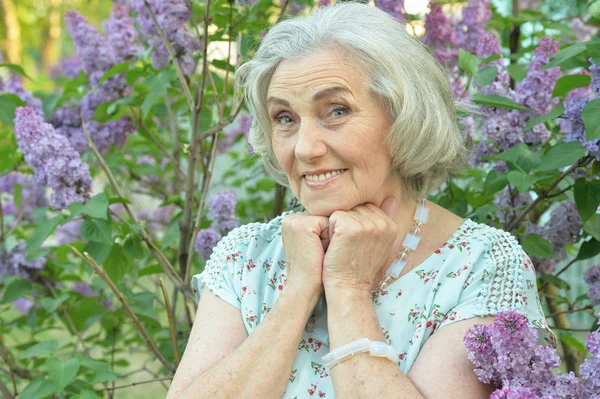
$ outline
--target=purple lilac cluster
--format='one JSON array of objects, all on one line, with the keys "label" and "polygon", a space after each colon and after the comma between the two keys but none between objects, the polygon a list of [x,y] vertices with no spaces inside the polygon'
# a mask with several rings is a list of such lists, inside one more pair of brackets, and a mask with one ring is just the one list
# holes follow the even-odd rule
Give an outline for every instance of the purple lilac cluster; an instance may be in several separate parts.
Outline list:
[{"label": "purple lilac cluster", "polygon": [[[191,14],[189,8],[184,0],[146,0],[167,40],[171,45],[176,57],[181,65],[184,73],[189,74],[194,73],[195,62],[193,54],[200,49],[199,41],[195,39],[189,26],[189,23]],[[169,53],[167,48],[160,36],[150,14],[146,8],[144,0],[139,0],[134,3],[134,7],[138,14],[138,18],[142,34],[147,37],[150,45],[154,49],[153,56],[153,65],[157,70],[168,64],[169,58]]]},{"label": "purple lilac cluster", "polygon": [[146,221],[149,229],[152,232],[162,230],[172,219],[177,206],[172,204],[154,209],[144,209],[140,210],[137,214],[138,218]]},{"label": "purple lilac cluster", "polygon": [[589,286],[588,297],[592,300],[594,305],[600,305],[600,264],[590,268],[585,272],[584,276],[584,280]]},{"label": "purple lilac cluster", "polygon": [[404,0],[374,0],[377,7],[382,9],[390,13],[398,19],[403,21],[406,15],[404,11]]},{"label": "purple lilac cluster", "polygon": [[30,261],[27,260],[27,255],[25,251],[26,247],[26,243],[22,241],[18,243],[19,244],[8,252],[4,248],[0,249],[0,278],[6,274],[19,276],[20,278],[27,279],[34,279],[37,273],[45,269],[46,261],[46,257],[41,257],[37,259]]},{"label": "purple lilac cluster", "polygon": [[210,228],[203,229],[198,232],[197,238],[194,247],[196,251],[203,259],[208,260],[212,253],[213,249],[221,239],[222,235],[212,227],[208,227]]},{"label": "purple lilac cluster", "polygon": [[51,122],[58,132],[68,138],[75,149],[81,154],[88,150],[87,141],[81,124],[80,117],[84,118],[91,138],[94,143],[101,153],[106,153],[111,146],[121,146],[125,144],[127,135],[136,130],[128,116],[123,117],[118,120],[102,124],[91,119],[97,109],[102,103],[115,101],[130,94],[131,88],[127,85],[123,74],[118,74],[100,83],[101,77],[113,66],[124,61],[134,59],[135,53],[140,51],[141,47],[136,44],[137,34],[133,20],[129,15],[129,9],[122,5],[117,4],[112,9],[110,18],[105,22],[106,33],[102,35],[81,14],[74,10],[67,11],[65,15],[68,30],[72,38],[81,66],[88,76],[92,86],[78,104],[72,104],[57,108],[51,118]]},{"label": "purple lilac cluster", "polygon": [[553,370],[560,365],[560,357],[554,348],[537,344],[537,338],[538,334],[535,328],[529,324],[526,317],[513,309],[497,313],[493,324],[479,324],[471,328],[464,337],[464,342],[468,352],[468,358],[475,366],[475,373],[481,382],[495,386],[498,390],[492,394],[491,398],[569,398],[582,399],[586,397],[584,391],[588,388],[573,373],[553,375]]},{"label": "purple lilac cluster", "polygon": [[577,141],[594,156],[600,160],[600,148],[598,144],[600,140],[593,140],[587,141],[584,123],[581,117],[583,109],[587,103],[595,97],[590,87],[583,87],[572,90],[566,97],[564,102],[565,112],[563,116],[560,120],[561,131],[565,132],[564,141],[568,142],[573,141]]},{"label": "purple lilac cluster", "polygon": [[83,220],[81,219],[76,219],[68,222],[57,227],[55,231],[55,236],[58,244],[61,245],[67,244],[76,241],[80,238],[80,228],[82,224]]},{"label": "purple lilac cluster", "polygon": [[1,77],[0,80],[0,94],[11,94],[15,95],[21,99],[25,104],[33,108],[38,114],[43,115],[43,104],[41,100],[35,97],[25,89],[22,84],[21,77],[12,73],[5,82]]},{"label": "purple lilac cluster", "polygon": [[[523,211],[525,206],[530,204],[532,200],[530,193],[517,193],[514,187],[507,185],[504,189],[496,194],[494,200],[494,204],[499,208],[496,215],[502,224],[509,224],[519,213]],[[512,190],[508,188],[512,187]]]},{"label": "purple lilac cluster", "polygon": [[20,312],[25,315],[27,315],[32,307],[34,306],[34,302],[33,301],[29,299],[24,297],[19,297],[21,298],[16,299],[13,303],[14,308],[18,310]]},{"label": "purple lilac cluster", "polygon": [[239,221],[235,215],[235,210],[237,203],[237,199],[235,193],[230,190],[224,190],[226,191],[219,192],[212,196],[208,204],[210,217],[213,222],[212,227],[217,228],[224,234],[239,226]]},{"label": "purple lilac cluster", "polygon": [[119,63],[135,59],[135,54],[143,50],[142,46],[137,43],[138,39],[138,33],[135,27],[134,21],[129,14],[130,10],[125,5],[115,4],[112,9],[109,19],[104,22],[104,29],[107,41],[112,44],[116,62]]},{"label": "purple lilac cluster", "polygon": [[247,140],[252,121],[252,117],[248,114],[243,114],[238,116],[234,122],[222,130],[226,137],[218,142],[219,149],[219,153],[225,153],[228,149],[232,147],[236,140],[242,134]]},{"label": "purple lilac cluster", "polygon": [[580,375],[583,382],[584,390],[587,398],[591,398],[595,397],[597,398],[600,393],[600,330],[596,330],[595,332],[588,334],[586,342],[586,349],[592,356],[589,358],[585,359],[580,368]]},{"label": "purple lilac cluster", "polygon": [[51,68],[50,75],[53,79],[57,79],[63,77],[70,79],[74,79],[78,77],[80,72],[83,71],[83,64],[80,58],[77,55],[61,59],[58,64]]},{"label": "purple lilac cluster", "polygon": [[[72,285],[72,290],[78,293],[87,298],[91,298],[99,296],[102,294],[100,291],[95,290],[88,284],[84,282],[80,281]],[[98,303],[103,306],[109,309],[112,307],[113,302],[111,298],[99,299]]]},{"label": "purple lilac cluster", "polygon": [[50,202],[51,207],[55,209],[63,209],[73,202],[86,202],[90,197],[92,181],[88,165],[84,163],[65,137],[56,133],[52,125],[45,123],[41,116],[30,107],[19,107],[16,111],[15,125],[14,129],[17,143],[25,155],[25,160],[34,170],[34,178],[37,183],[46,185],[53,190]]},{"label": "purple lilac cluster", "polygon": [[[542,68],[557,50],[557,41],[548,36],[540,39],[529,66],[529,71],[525,78],[518,84],[515,90],[510,89],[510,79],[501,59],[481,66],[482,68],[493,64],[498,70],[498,74],[490,84],[479,89],[482,93],[500,95],[531,108],[530,112],[485,106],[483,108],[487,115],[483,124],[483,134],[485,138],[475,149],[475,161],[480,163],[484,155],[495,155],[499,151],[504,151],[519,143],[526,143],[536,145],[543,145],[550,138],[550,131],[541,123],[526,132],[522,130],[530,119],[548,113],[556,103],[552,98],[552,89],[560,75],[560,71],[558,67],[543,71]],[[495,37],[488,32],[481,36],[476,52],[479,57],[486,58],[493,54],[501,55],[500,45]]]},{"label": "purple lilac cluster", "polygon": [[[8,200],[3,200],[2,205],[3,214],[16,216],[22,212],[25,218],[29,218],[36,208],[47,206],[48,202],[46,197],[44,188],[34,183],[30,176],[14,172],[16,173],[10,173],[0,176],[0,193],[6,193],[12,195]],[[22,188],[20,204],[15,203],[14,192],[15,185],[20,185]]]},{"label": "purple lilac cluster", "polygon": [[486,31],[486,23],[492,17],[492,13],[490,9],[491,0],[471,0],[462,10],[462,23],[458,26],[456,42],[457,46],[466,50],[474,54],[479,41],[481,37]]},{"label": "purple lilac cluster", "polygon": [[447,64],[455,62],[458,56],[458,51],[456,48],[457,31],[442,10],[442,5],[437,3],[430,3],[430,11],[425,18],[425,24],[426,34],[423,42],[434,49],[434,56],[443,63]]}]

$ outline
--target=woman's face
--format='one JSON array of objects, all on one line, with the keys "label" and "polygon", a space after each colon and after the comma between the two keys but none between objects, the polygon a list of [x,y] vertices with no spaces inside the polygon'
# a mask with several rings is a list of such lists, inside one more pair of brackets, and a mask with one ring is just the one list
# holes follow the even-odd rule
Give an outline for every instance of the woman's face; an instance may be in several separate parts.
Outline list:
[{"label": "woman's face", "polygon": [[379,206],[386,196],[395,194],[399,189],[399,176],[392,171],[389,153],[384,142],[391,125],[391,120],[376,97],[367,87],[369,77],[360,69],[356,68],[344,53],[332,49],[318,52],[299,60],[285,61],[280,64],[273,75],[269,86],[267,100],[272,129],[272,141],[276,158],[286,174],[292,191],[311,215],[328,216],[336,210],[349,210],[358,205],[369,202]]}]

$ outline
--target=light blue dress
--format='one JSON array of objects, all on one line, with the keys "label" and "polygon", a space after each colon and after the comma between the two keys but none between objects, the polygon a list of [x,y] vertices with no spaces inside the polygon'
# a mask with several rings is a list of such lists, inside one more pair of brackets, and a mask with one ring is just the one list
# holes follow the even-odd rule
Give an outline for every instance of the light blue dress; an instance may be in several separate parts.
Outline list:
[{"label": "light blue dress", "polygon": [[[500,311],[513,308],[525,315],[540,333],[540,341],[555,345],[555,338],[548,328],[538,296],[535,272],[531,261],[512,235],[504,231],[466,219],[448,241],[419,265],[391,284],[387,290],[373,295],[372,299],[385,340],[399,353],[397,364],[403,373],[407,374],[428,338],[440,328],[454,322],[479,316],[494,315]],[[287,212],[267,223],[251,223],[235,229],[218,243],[202,274],[193,275],[192,286],[198,300],[203,287],[207,287],[215,294],[240,310],[247,332],[251,334],[275,303],[286,282],[286,260],[281,235],[281,221]],[[323,295],[306,325],[283,398],[334,397],[332,381],[327,368],[322,364],[321,357],[329,352],[326,302]]]}]

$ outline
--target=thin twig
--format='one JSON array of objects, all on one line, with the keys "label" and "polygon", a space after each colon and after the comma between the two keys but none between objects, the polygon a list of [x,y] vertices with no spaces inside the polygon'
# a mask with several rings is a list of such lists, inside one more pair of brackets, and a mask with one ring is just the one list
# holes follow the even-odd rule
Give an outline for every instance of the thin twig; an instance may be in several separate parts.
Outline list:
[{"label": "thin twig", "polygon": [[101,390],[96,391],[101,392],[105,390],[113,390],[125,388],[154,382],[158,382],[162,381],[171,380],[173,379],[173,376],[169,377],[163,377],[156,379],[149,380],[131,383],[126,385],[118,386]]},{"label": "thin twig", "polygon": [[577,262],[579,260],[576,258],[574,258],[565,266],[558,272],[554,275],[557,277],[567,270],[570,266]]},{"label": "thin twig", "polygon": [[589,311],[587,310],[593,309],[593,305],[586,305],[585,307],[581,308],[572,309],[568,309],[563,311],[559,311],[546,316],[546,318],[551,318],[558,315],[565,314],[570,314],[582,311]]},{"label": "thin twig", "polygon": [[[15,221],[13,227],[5,234],[7,235],[1,235],[0,238],[0,242],[1,242],[5,239],[3,238],[10,236],[14,230],[18,227],[19,223],[23,218],[25,214],[25,211],[30,202],[32,197],[33,197],[33,194],[30,194],[26,199],[25,203],[21,206],[21,209]],[[3,218],[1,217],[0,217],[1,220]]]},{"label": "thin twig", "polygon": [[150,15],[155,27],[157,30],[161,39],[165,45],[170,55],[182,86],[191,111],[193,112],[194,108],[194,103],[192,98],[191,91],[188,85],[187,81],[180,64],[170,43],[167,39],[154,14],[147,0],[144,0],[144,4],[147,10]]},{"label": "thin twig", "polygon": [[[173,111],[171,105],[171,99],[167,94],[165,97],[165,105],[166,105],[169,117],[169,126],[171,131],[173,142],[173,157],[179,160],[180,152],[180,145],[179,132],[177,124],[177,119],[176,115]],[[181,176],[177,174],[175,176],[174,191],[178,193],[181,192],[181,186],[185,176]]]},{"label": "thin twig", "polygon": [[283,4],[280,12],[277,19],[276,24],[280,22],[281,21],[288,6],[288,4],[293,0],[282,0]]},{"label": "thin twig", "polygon": [[158,283],[162,291],[165,303],[165,307],[167,311],[167,313],[169,324],[169,328],[172,341],[175,359],[175,366],[178,366],[181,360],[177,342],[175,322],[173,314],[171,310],[169,301],[168,294],[164,286],[162,278],[159,278]]},{"label": "thin twig", "polygon": [[181,176],[185,175],[178,160],[172,155],[164,145],[151,131],[146,125],[143,119],[141,114],[137,115],[134,108],[130,107],[132,112],[134,116],[139,122],[146,131],[147,134],[151,139],[163,152],[175,166],[176,170]]},{"label": "thin twig", "polygon": [[169,370],[174,371],[173,367],[163,356],[158,350],[138,318],[132,310],[122,294],[112,281],[103,268],[102,269],[86,251],[82,255],[77,249],[70,245],[67,246],[78,256],[87,262],[109,287],[119,300],[125,310],[129,315],[148,346],[162,364]]},{"label": "thin twig", "polygon": [[561,181],[573,171],[578,168],[584,166],[591,161],[594,157],[587,155],[579,160],[568,169],[564,172],[551,184],[549,188],[538,196],[523,212],[506,227],[506,231],[512,231],[529,212],[540,202],[547,198],[548,193],[552,191]]},{"label": "thin twig", "polygon": [[241,110],[243,105],[243,101],[241,101],[228,117],[221,121],[216,125],[212,128],[208,129],[200,134],[201,140],[202,140],[215,134],[222,130],[226,126],[232,123],[237,116]]},{"label": "thin twig", "polygon": [[[115,372],[114,367],[114,363],[115,345],[117,328],[113,327],[112,330],[112,340],[111,361],[111,369],[114,374]],[[109,394],[110,399],[114,398],[115,380],[113,380],[111,384],[112,389]]]},{"label": "thin twig", "polygon": [[3,396],[3,397],[8,399],[16,397],[16,390],[14,395],[13,395],[8,388],[0,378],[0,392]]},{"label": "thin twig", "polygon": [[[163,270],[172,281],[186,296],[190,290],[183,286],[183,281],[179,276],[172,265],[165,256],[154,244],[127,203],[122,204],[134,223],[139,227],[141,237],[147,245],[152,253],[159,262]],[[90,148],[98,160],[112,187],[120,198],[126,198],[119,187],[110,169],[97,149],[90,137],[87,128],[84,118],[81,115],[82,126]]]},{"label": "thin twig", "polygon": [[14,395],[16,398],[17,392],[17,388],[14,371],[11,359],[7,349],[5,343],[1,330],[0,331],[0,345],[2,349],[7,365],[9,369],[12,382],[14,391]]},{"label": "thin twig", "polygon": [[229,2],[230,13],[229,14],[229,21],[228,44],[228,52],[226,66],[225,77],[223,85],[223,91],[221,99],[222,103],[220,108],[221,108],[220,118],[222,119],[224,111],[227,94],[227,90],[229,73],[231,58],[232,39],[233,33],[233,2]]}]

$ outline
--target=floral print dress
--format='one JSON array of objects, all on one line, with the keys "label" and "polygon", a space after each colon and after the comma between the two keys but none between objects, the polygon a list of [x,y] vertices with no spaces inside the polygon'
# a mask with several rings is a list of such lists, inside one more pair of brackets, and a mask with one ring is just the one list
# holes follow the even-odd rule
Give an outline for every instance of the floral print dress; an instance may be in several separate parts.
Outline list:
[{"label": "floral print dress", "polygon": [[[397,365],[404,374],[408,373],[428,338],[439,329],[454,322],[480,316],[494,315],[500,311],[513,308],[525,315],[540,333],[540,342],[555,345],[555,337],[548,328],[537,293],[535,272],[531,261],[512,235],[504,231],[466,219],[451,238],[419,265],[388,286],[387,290],[373,293],[372,300],[385,339],[398,353]],[[193,275],[192,286],[198,300],[204,287],[240,310],[247,331],[250,335],[274,305],[286,282],[286,260],[281,237],[281,221],[285,213],[267,223],[251,223],[235,229],[219,242],[201,274]],[[321,357],[330,351],[327,324],[327,304],[324,294],[306,324],[283,398],[335,397],[330,372],[321,362]]]}]

